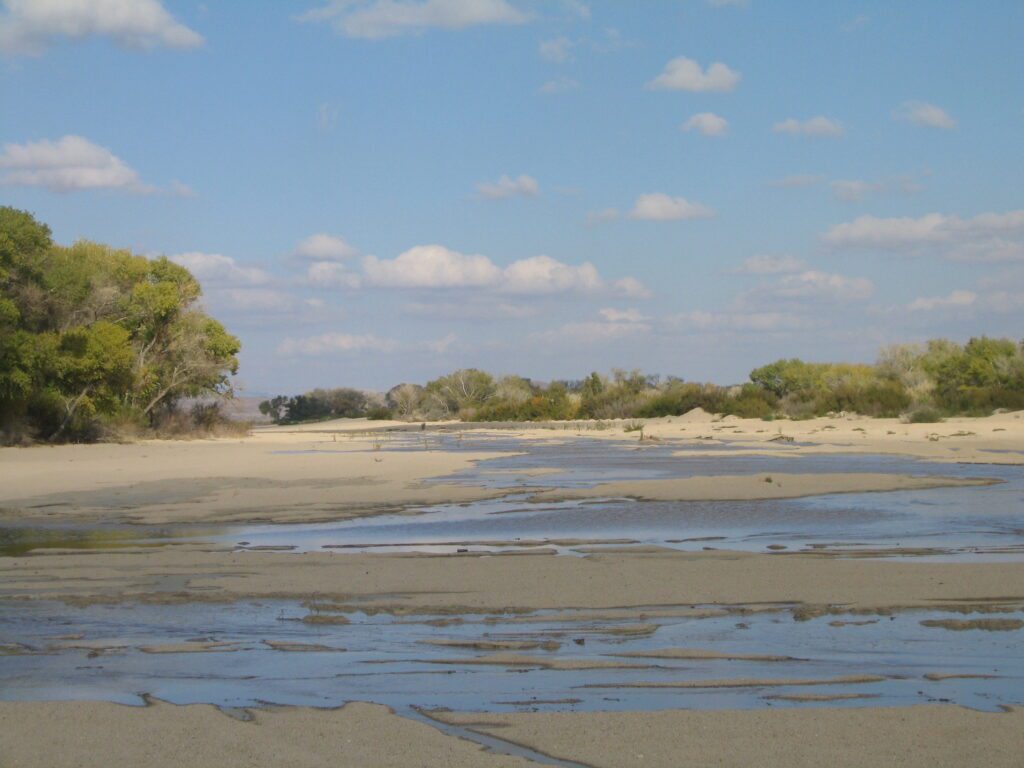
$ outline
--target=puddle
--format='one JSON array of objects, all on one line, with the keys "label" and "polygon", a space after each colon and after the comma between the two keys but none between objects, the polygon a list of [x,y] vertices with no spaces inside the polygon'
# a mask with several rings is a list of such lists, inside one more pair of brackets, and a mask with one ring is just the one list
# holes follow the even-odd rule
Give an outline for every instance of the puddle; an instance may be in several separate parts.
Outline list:
[{"label": "puddle", "polygon": [[[1024,631],[950,631],[921,624],[962,615],[932,611],[910,611],[891,616],[824,616],[797,622],[786,606],[735,607],[695,606],[695,612],[652,606],[644,617],[624,611],[620,618],[594,618],[592,612],[546,611],[528,615],[411,617],[349,613],[345,624],[308,624],[301,620],[309,611],[292,600],[215,605],[199,604],[70,607],[52,602],[0,603],[0,647],[15,650],[0,656],[0,699],[98,699],[137,704],[144,693],[176,704],[203,702],[236,709],[267,703],[333,707],[349,700],[373,701],[397,708],[505,711],[538,710],[633,710],[825,705],[830,697],[845,706],[884,706],[943,701],[989,711],[1024,704]],[[984,619],[1020,619],[1020,605],[1001,613],[984,613]],[[691,653],[665,653],[666,648],[712,651],[710,659]],[[462,620],[440,627],[425,623],[435,618]],[[629,631],[641,621],[654,629],[640,635]],[[482,664],[495,654],[509,661]]]}]

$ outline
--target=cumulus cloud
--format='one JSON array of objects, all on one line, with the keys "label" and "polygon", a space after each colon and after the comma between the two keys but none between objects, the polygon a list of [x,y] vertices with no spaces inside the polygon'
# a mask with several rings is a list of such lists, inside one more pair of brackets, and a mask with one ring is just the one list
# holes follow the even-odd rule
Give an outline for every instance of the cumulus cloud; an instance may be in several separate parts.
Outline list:
[{"label": "cumulus cloud", "polygon": [[825,176],[812,174],[796,174],[788,176],[769,182],[770,186],[781,188],[787,188],[791,189],[808,187],[816,185],[825,180]]},{"label": "cumulus cloud", "polygon": [[448,288],[489,287],[498,284],[501,279],[501,271],[487,256],[463,254],[440,245],[425,245],[411,248],[392,260],[385,260],[372,256],[365,257],[363,264],[364,273],[369,284],[378,286],[416,288]]},{"label": "cumulus cloud", "polygon": [[594,292],[600,290],[604,284],[595,267],[587,261],[577,266],[565,264],[543,254],[514,262],[504,269],[501,290],[511,293],[538,294],[571,292]]},{"label": "cumulus cloud", "polygon": [[556,95],[569,92],[578,89],[580,86],[579,82],[571,78],[564,76],[547,81],[539,87],[538,91],[545,95]]},{"label": "cumulus cloud", "polygon": [[639,280],[633,277],[626,277],[613,281],[612,286],[613,292],[628,298],[648,298],[654,294]]},{"label": "cumulus cloud", "polygon": [[293,257],[301,259],[317,261],[341,261],[346,260],[356,255],[359,252],[340,236],[323,233],[316,233],[304,239],[297,244],[292,253]]},{"label": "cumulus cloud", "polygon": [[957,216],[932,213],[916,218],[910,217],[881,218],[868,215],[835,226],[823,236],[825,242],[836,247],[915,253],[928,252],[938,254],[953,260],[987,262],[1024,260],[1024,209],[1002,213],[985,213],[966,219]]},{"label": "cumulus cloud", "polygon": [[68,135],[56,141],[43,140],[21,144],[7,143],[0,154],[0,182],[7,185],[44,187],[53,191],[62,192],[89,189],[121,189],[138,193],[154,192],[154,188],[141,183],[137,172],[106,148],[75,135]]},{"label": "cumulus cloud", "polygon": [[672,197],[663,193],[647,193],[638,197],[630,214],[631,218],[643,220],[664,221],[697,219],[712,218],[715,214],[714,210],[702,204],[689,201],[681,197]]},{"label": "cumulus cloud", "polygon": [[770,293],[781,298],[843,301],[868,299],[874,292],[874,284],[866,278],[858,278],[812,270],[786,276],[770,289]]},{"label": "cumulus cloud", "polygon": [[654,90],[680,90],[694,92],[722,92],[733,91],[740,79],[740,74],[721,62],[712,63],[705,71],[696,60],[685,57],[677,57],[666,64],[664,71],[647,84],[646,88]]},{"label": "cumulus cloud", "polygon": [[899,121],[908,122],[916,125],[947,130],[953,130],[956,126],[956,121],[944,110],[936,105],[920,101],[907,101],[900,105],[893,113],[893,117]]},{"label": "cumulus cloud", "polygon": [[174,19],[158,0],[2,0],[3,9],[0,13],[0,53],[38,55],[57,39],[63,38],[77,40],[106,36],[124,47],[143,48],[162,47],[177,48],[192,48],[202,45],[203,39],[199,34]]},{"label": "cumulus cloud", "polygon": [[528,20],[528,16],[504,0],[331,0],[326,5],[307,11],[298,17],[299,22],[328,22],[337,32],[353,38],[378,39],[410,34],[421,34],[432,29],[458,30],[481,25],[522,24]]},{"label": "cumulus cloud", "polygon": [[524,174],[514,179],[504,174],[495,182],[483,182],[477,185],[477,189],[480,195],[488,199],[502,199],[516,196],[533,197],[539,195],[539,185],[535,178]]},{"label": "cumulus cloud", "polygon": [[372,286],[427,289],[446,288],[474,288],[514,294],[591,293],[607,292],[627,296],[642,296],[647,290],[633,277],[607,283],[589,261],[578,265],[569,265],[547,256],[541,255],[518,260],[501,269],[487,256],[463,254],[440,245],[413,247],[392,260],[385,260],[369,255],[363,262],[365,282]]},{"label": "cumulus cloud", "polygon": [[773,130],[777,133],[799,136],[818,137],[839,137],[846,133],[842,123],[837,120],[823,116],[817,116],[803,121],[793,118],[789,118],[774,125]]},{"label": "cumulus cloud", "polygon": [[728,134],[728,120],[712,113],[705,112],[696,114],[691,117],[682,125],[682,129],[686,131],[697,131],[705,136],[714,137],[720,137]]},{"label": "cumulus cloud", "polygon": [[978,297],[976,293],[966,290],[953,290],[949,295],[937,297],[923,297],[916,299],[906,306],[910,312],[920,311],[932,311],[938,309],[950,309],[970,307],[975,303]]},{"label": "cumulus cloud", "polygon": [[272,281],[272,275],[261,268],[241,265],[233,258],[222,254],[194,251],[177,254],[169,257],[171,261],[185,267],[202,283],[237,286],[252,285],[263,285]]},{"label": "cumulus cloud", "polygon": [[394,340],[378,337],[372,334],[354,335],[335,332],[328,332],[320,335],[303,338],[286,338],[277,348],[278,353],[284,356],[316,356],[367,351],[374,352],[391,352],[398,348],[398,343]]},{"label": "cumulus cloud", "polygon": [[309,285],[319,288],[339,288],[354,289],[359,287],[362,283],[360,276],[336,261],[323,261],[310,264],[306,271],[305,280]]},{"label": "cumulus cloud", "polygon": [[548,61],[556,63],[563,63],[569,60],[571,49],[574,45],[573,41],[563,36],[543,41],[539,44],[538,50],[540,57]]},{"label": "cumulus cloud", "polygon": [[779,274],[791,273],[800,271],[804,265],[802,260],[790,255],[763,254],[749,257],[738,267],[733,271],[738,273],[758,275]]}]

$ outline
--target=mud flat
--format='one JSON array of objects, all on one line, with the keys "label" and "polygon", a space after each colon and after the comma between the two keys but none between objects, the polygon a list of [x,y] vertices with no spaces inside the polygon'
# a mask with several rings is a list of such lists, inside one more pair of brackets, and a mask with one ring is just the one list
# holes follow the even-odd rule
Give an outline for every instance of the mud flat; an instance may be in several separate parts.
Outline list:
[{"label": "mud flat", "polygon": [[437,719],[527,746],[536,751],[598,768],[642,765],[651,768],[675,768],[682,765],[749,766],[908,766],[934,768],[967,766],[1018,767],[1024,750],[1024,711],[981,713],[956,707],[918,706],[902,708],[795,708],[715,712],[684,710],[639,713],[625,712],[553,713],[534,714],[432,713]]}]

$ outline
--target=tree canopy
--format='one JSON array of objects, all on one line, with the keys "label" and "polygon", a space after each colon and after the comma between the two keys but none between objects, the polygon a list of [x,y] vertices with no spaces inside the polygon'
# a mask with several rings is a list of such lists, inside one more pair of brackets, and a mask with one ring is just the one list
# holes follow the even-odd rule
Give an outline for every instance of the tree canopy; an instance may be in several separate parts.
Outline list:
[{"label": "tree canopy", "polygon": [[231,394],[231,376],[237,372],[240,342],[199,306],[200,284],[186,269],[164,258],[152,259],[84,240],[65,248],[53,242],[49,228],[27,212],[0,206],[0,427],[8,437],[26,435],[39,439],[85,439],[98,436],[114,420],[130,420],[152,424],[184,398]]}]

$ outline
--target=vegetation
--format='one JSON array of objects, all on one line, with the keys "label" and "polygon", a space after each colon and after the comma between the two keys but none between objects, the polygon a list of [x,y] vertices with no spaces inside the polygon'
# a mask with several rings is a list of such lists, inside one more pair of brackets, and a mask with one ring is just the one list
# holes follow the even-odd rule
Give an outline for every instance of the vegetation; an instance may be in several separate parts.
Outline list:
[{"label": "vegetation", "polygon": [[283,424],[316,421],[339,418],[357,418],[367,416],[374,410],[378,419],[382,416],[379,411],[381,404],[362,391],[349,388],[337,388],[335,389],[316,389],[301,395],[290,397],[278,396],[270,400],[260,402],[259,410],[277,423]]},{"label": "vegetation", "polygon": [[278,422],[349,415],[410,420],[459,419],[471,421],[518,421],[640,419],[681,415],[697,407],[712,413],[767,419],[783,418],[800,419],[845,412],[877,417],[902,417],[906,422],[931,423],[956,414],[985,415],[997,409],[1024,409],[1024,345],[1009,340],[980,337],[961,345],[945,340],[883,348],[876,364],[816,363],[786,358],[752,370],[748,383],[729,387],[621,370],[605,376],[595,372],[580,381],[557,381],[542,385],[520,376],[495,377],[478,369],[461,369],[422,385],[403,383],[389,390],[382,405],[366,399],[362,409],[321,409],[314,417],[299,417],[299,410],[279,406],[315,396],[322,389],[298,398],[276,398],[263,404]]},{"label": "vegetation", "polygon": [[[8,207],[0,207],[0,430],[5,441],[94,439],[123,428],[133,431],[155,429],[172,416],[180,421],[179,405],[187,399],[231,395],[231,376],[237,371],[240,342],[197,306],[201,286],[187,270],[162,257],[154,260],[84,240],[66,248],[53,243],[49,229],[28,213]],[[213,412],[201,409],[195,412],[207,425]]]}]

